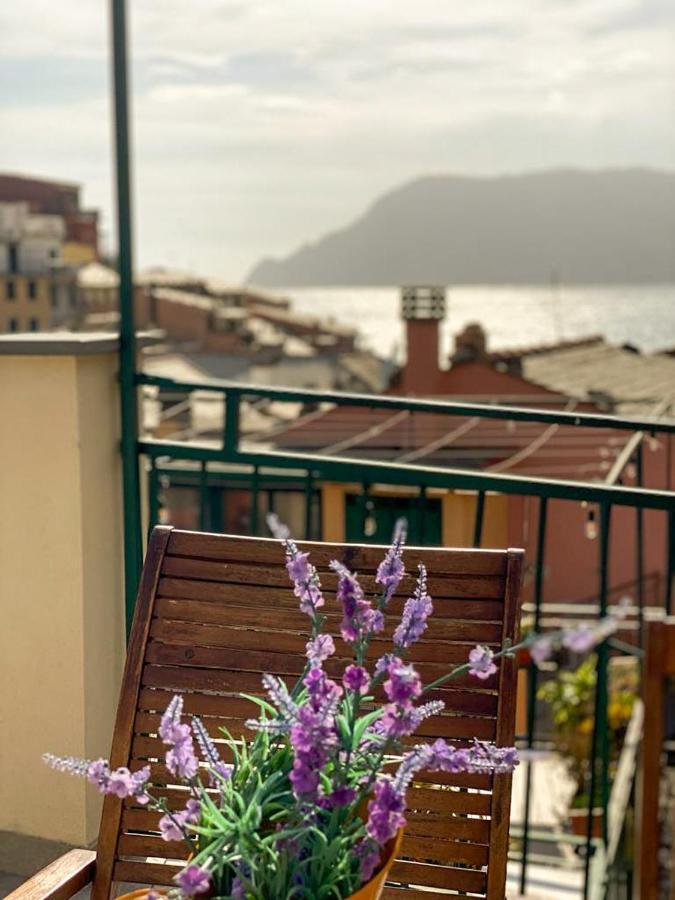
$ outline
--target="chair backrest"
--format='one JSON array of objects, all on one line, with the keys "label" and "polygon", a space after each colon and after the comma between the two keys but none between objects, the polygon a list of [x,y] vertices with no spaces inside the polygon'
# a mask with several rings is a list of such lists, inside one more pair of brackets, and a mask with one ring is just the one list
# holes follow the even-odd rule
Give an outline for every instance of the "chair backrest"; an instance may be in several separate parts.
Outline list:
[{"label": "chair backrest", "polygon": [[[223,723],[236,735],[245,733],[244,719],[257,713],[254,704],[237,696],[240,691],[262,695],[261,672],[297,677],[302,667],[308,620],[299,611],[285,572],[283,551],[278,541],[186,532],[158,526],[151,536],[138,596],[111,753],[111,765],[137,769],[151,760],[155,794],[163,794],[177,809],[185,805],[185,793],[174,785],[162,762],[164,748],[156,734],[160,715],[175,692],[184,693],[185,711],[201,715],[212,734]],[[397,884],[384,894],[391,900],[426,900],[430,895],[417,889],[464,892],[500,900],[504,897],[510,802],[511,776],[424,774],[409,793],[410,812],[401,858],[390,875]],[[406,549],[407,568],[414,571],[421,560],[427,566],[434,613],[427,632],[410,655],[427,683],[463,660],[477,641],[496,648],[516,637],[522,551]],[[158,814],[106,796],[99,839],[93,900],[109,897],[113,881],[170,884],[184,856],[182,845],[163,842],[157,832]],[[446,712],[426,722],[419,735],[465,742],[475,737],[510,746],[514,738],[516,670],[513,658],[506,657],[493,677],[484,682],[465,676],[434,695],[446,702]],[[327,565],[337,558],[359,573],[364,588],[374,588],[374,575],[384,549],[371,546],[302,543],[322,577],[329,624],[337,634],[336,578]],[[373,649],[373,657],[391,648],[387,640],[414,582],[407,575],[390,605],[389,627]],[[344,643],[336,641],[344,650],[341,666],[349,655]]]},{"label": "chair backrest", "polygon": [[[660,855],[657,849],[662,846],[662,830],[659,823],[660,794],[663,772],[662,760],[666,718],[666,701],[669,685],[675,677],[675,615],[660,621],[651,621],[646,624],[645,655],[642,682],[642,696],[644,704],[644,718],[638,775],[636,847],[637,876],[634,883],[634,897],[640,900],[654,900],[663,895],[660,883]],[[675,893],[675,882],[670,890]]]}]

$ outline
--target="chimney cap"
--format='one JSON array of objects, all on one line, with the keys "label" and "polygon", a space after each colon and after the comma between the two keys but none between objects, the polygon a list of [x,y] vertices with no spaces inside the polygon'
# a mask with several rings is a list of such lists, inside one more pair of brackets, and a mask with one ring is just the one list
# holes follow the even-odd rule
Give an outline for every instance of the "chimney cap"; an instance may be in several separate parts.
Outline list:
[{"label": "chimney cap", "polygon": [[423,286],[405,286],[401,288],[401,315],[404,320],[441,320],[445,317],[446,307],[446,286]]}]

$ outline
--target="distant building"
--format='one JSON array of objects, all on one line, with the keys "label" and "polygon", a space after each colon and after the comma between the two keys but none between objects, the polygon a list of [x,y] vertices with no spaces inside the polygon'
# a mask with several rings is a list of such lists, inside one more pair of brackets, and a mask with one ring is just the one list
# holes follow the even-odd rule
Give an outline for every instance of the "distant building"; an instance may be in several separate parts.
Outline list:
[{"label": "distant building", "polygon": [[33,213],[26,201],[14,202],[0,202],[0,332],[42,331],[51,327],[71,324],[77,317],[77,295],[73,270],[64,264],[63,251],[66,229],[63,217],[52,213]]},{"label": "distant building", "polygon": [[65,228],[63,240],[62,257],[64,263],[78,265],[98,258],[98,212],[94,210],[83,210],[80,205],[80,185],[48,179],[0,173],[0,203],[26,203],[30,213],[58,216],[62,218]]}]

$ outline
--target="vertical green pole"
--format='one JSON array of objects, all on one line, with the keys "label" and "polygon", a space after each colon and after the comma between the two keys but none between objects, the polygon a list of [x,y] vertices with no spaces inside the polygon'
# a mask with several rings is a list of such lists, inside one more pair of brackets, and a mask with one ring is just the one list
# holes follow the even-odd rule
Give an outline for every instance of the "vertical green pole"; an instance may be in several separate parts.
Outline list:
[{"label": "vertical green pole", "polygon": [[[637,505],[636,510],[636,595],[638,606],[638,643],[640,648],[644,650],[644,509]],[[636,458],[636,483],[639,488],[643,487],[643,443],[641,442],[637,449]]]},{"label": "vertical green pole", "polygon": [[235,390],[229,390],[224,397],[225,408],[224,413],[224,430],[223,449],[225,458],[233,458],[238,451],[239,439],[240,411],[240,393]]},{"label": "vertical green pole", "polygon": [[[584,900],[589,896],[590,884],[590,872],[593,837],[593,811],[598,783],[600,788],[602,812],[602,832],[603,844],[607,845],[607,811],[609,795],[609,750],[607,709],[608,705],[607,690],[607,673],[609,657],[609,648],[606,639],[597,648],[596,684],[592,744],[590,756],[590,775],[588,815],[585,847],[586,851],[584,878]],[[600,569],[599,586],[599,614],[602,619],[607,615],[610,513],[612,507],[606,503],[600,505],[599,538]]]},{"label": "vertical green pole", "polygon": [[[543,580],[545,560],[545,551],[548,497],[540,497],[539,506],[535,578],[534,591],[535,610],[533,628],[537,632],[540,626],[543,594]],[[527,883],[527,860],[529,848],[529,835],[531,804],[532,776],[532,762],[528,759],[526,766],[525,796],[523,830],[522,861],[520,879],[520,893],[525,895]],[[527,716],[527,747],[530,751],[534,742],[536,719],[536,699],[538,676],[538,668],[534,662],[530,661],[528,673]]]},{"label": "vertical green pole", "polygon": [[480,548],[482,540],[482,534],[484,513],[485,497],[485,491],[479,491],[477,495],[476,509],[474,527],[473,546],[476,548]]},{"label": "vertical green pole", "polygon": [[133,300],[133,276],[128,94],[128,70],[126,40],[126,0],[111,0],[113,71],[115,126],[115,145],[119,288],[120,300],[119,375],[120,384],[124,538],[125,600],[127,635],[131,626],[142,561],[140,490],[137,450],[138,428],[138,415],[135,376],[135,330]]},{"label": "vertical green pole", "polygon": [[314,522],[313,509],[314,481],[312,471],[308,470],[305,483],[305,540],[314,540],[314,535],[313,520]]},{"label": "vertical green pole", "polygon": [[159,503],[158,476],[155,457],[151,456],[149,461],[148,480],[148,504],[149,532],[158,523],[159,517]]},{"label": "vertical green pole", "polygon": [[427,491],[426,486],[421,486],[419,490],[417,508],[418,532],[417,540],[421,546],[425,546],[425,525],[426,511]]}]

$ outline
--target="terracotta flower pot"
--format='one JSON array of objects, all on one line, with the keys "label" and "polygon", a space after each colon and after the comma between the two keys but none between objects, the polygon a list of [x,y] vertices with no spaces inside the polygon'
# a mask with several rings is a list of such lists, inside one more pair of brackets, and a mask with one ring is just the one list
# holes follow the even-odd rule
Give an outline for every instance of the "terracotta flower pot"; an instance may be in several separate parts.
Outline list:
[{"label": "terracotta flower pot", "polygon": [[[379,900],[389,873],[400,848],[403,836],[403,829],[399,829],[394,838],[385,845],[381,859],[381,867],[372,879],[347,898],[347,900]],[[144,888],[119,896],[116,900],[146,900],[149,892],[149,888]],[[163,896],[165,891],[160,890],[155,892]]]}]

